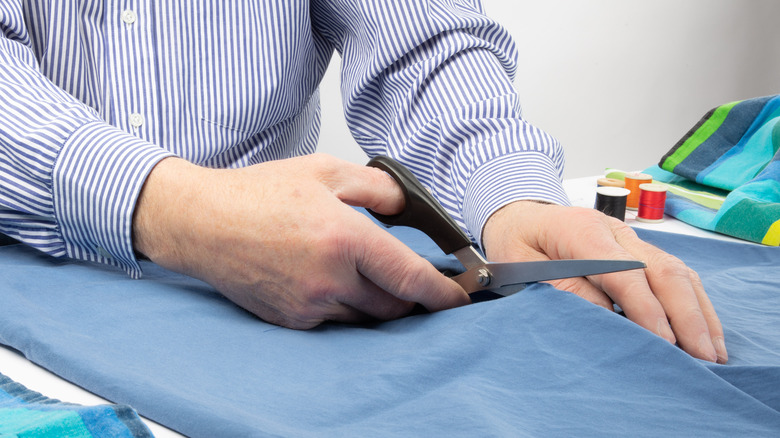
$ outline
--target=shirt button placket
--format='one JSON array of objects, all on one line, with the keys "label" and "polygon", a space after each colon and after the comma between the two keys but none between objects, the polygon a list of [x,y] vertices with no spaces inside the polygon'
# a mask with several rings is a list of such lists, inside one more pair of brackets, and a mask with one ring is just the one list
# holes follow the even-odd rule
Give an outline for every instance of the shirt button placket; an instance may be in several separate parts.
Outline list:
[{"label": "shirt button placket", "polygon": [[[125,9],[121,14],[121,19],[126,25],[130,26],[134,24],[137,20],[137,15],[134,10],[130,9]],[[142,114],[135,112],[130,114],[128,119],[129,123],[132,128],[137,129],[142,126],[144,122],[144,118]]]}]

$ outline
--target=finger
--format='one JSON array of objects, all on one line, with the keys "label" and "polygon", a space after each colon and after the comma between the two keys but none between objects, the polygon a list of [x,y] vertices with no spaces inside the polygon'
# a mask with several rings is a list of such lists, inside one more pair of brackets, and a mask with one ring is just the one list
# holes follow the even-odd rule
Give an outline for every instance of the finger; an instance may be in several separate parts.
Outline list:
[{"label": "finger", "polygon": [[593,285],[590,281],[583,277],[577,277],[551,281],[549,283],[558,289],[573,293],[599,306],[611,311],[614,311],[613,301],[605,292]]},{"label": "finger", "polygon": [[[588,278],[594,287],[603,291],[617,304],[621,307],[628,318],[643,327],[657,334],[671,343],[676,343],[677,339],[667,319],[665,308],[654,294],[644,272],[640,270],[632,270],[614,273],[590,276]],[[635,251],[628,251],[625,246],[631,247],[637,243],[631,240],[622,243],[617,240],[616,235],[622,233],[634,233],[630,228],[621,226],[622,222],[606,227],[591,228],[600,235],[590,236],[588,245],[578,247],[573,254],[573,258],[602,258],[624,260],[638,259],[647,261],[645,254],[637,255]],[[642,243],[634,234],[634,239],[638,242]]]},{"label": "finger", "polygon": [[677,335],[679,345],[686,351],[696,357],[714,362],[717,361],[717,356],[705,317],[700,306],[698,297],[692,285],[687,267],[678,260],[667,254],[657,255],[661,261],[652,263],[652,257],[649,264],[647,278],[659,301],[665,309],[672,328]]},{"label": "finger", "polygon": [[384,291],[404,301],[419,303],[431,312],[464,305],[470,303],[469,295],[456,283],[442,274],[432,265],[390,234],[375,226],[368,218],[364,218],[367,226],[371,227],[373,232],[365,234],[366,239],[361,239],[360,244],[355,246],[354,251],[358,271]]},{"label": "finger", "polygon": [[[714,362],[717,361],[717,355],[705,313],[700,304],[700,295],[704,294],[703,287],[698,293],[692,281],[690,270],[682,261],[637,238],[634,233],[617,232],[616,237],[618,244],[630,249],[632,255],[646,262],[648,266],[645,271],[645,278],[654,296],[661,305],[681,348],[695,357]],[[717,321],[713,310],[709,317]]]},{"label": "finger", "polygon": [[[593,303],[611,311],[614,311],[613,303],[609,296],[600,289],[591,284],[590,281],[583,277],[577,277],[548,281],[547,283],[551,284],[557,289],[573,293]],[[530,261],[549,261],[550,257],[537,249],[523,243],[517,242],[513,242],[513,244],[503,245],[490,252],[490,261],[502,261],[509,262],[517,260]]]},{"label": "finger", "polygon": [[331,321],[349,324],[359,324],[368,322],[372,320],[372,316],[350,306],[342,303],[333,303],[330,307],[322,312],[322,317],[315,320],[310,321],[311,325],[307,323],[302,324],[302,328],[307,330],[316,326],[326,321]]},{"label": "finger", "polygon": [[588,277],[595,285],[605,291],[610,298],[620,307],[629,319],[673,344],[679,341],[668,320],[665,308],[656,296],[642,273],[627,271]]},{"label": "finger", "polygon": [[[553,285],[556,289],[573,293],[599,306],[614,312],[613,302],[606,293],[594,285],[586,277],[573,277],[555,280],[545,282]],[[518,246],[514,248],[518,248],[515,252],[523,255],[519,258],[525,261],[547,261],[551,259],[545,254],[526,246]]]},{"label": "finger", "polygon": [[[386,292],[358,272],[349,260],[333,255],[328,260],[340,260],[344,265],[340,267],[334,265],[331,270],[310,276],[304,281],[298,284],[296,290],[308,291],[301,300],[293,300],[292,305],[286,306],[285,321],[283,325],[294,328],[311,328],[325,321],[335,321],[347,323],[360,323],[378,319],[385,320],[394,319],[408,314],[414,308],[414,303],[405,301]],[[338,275],[328,275],[339,271]]]},{"label": "finger", "polygon": [[342,303],[369,317],[382,320],[391,320],[401,317],[410,313],[415,305],[413,302],[403,300],[383,290],[361,275],[357,274],[360,281],[356,286],[357,293],[345,293],[342,299]]},{"label": "finger", "polygon": [[[369,320],[370,316],[352,307],[335,300],[323,300],[306,303],[298,302],[293,305],[277,306],[268,301],[260,299],[255,294],[235,294],[230,293],[225,294],[237,304],[252,313],[269,323],[297,330],[307,330],[315,327],[325,321],[336,321],[348,323],[361,323]],[[329,295],[323,291],[322,296]]]},{"label": "finger", "polygon": [[400,187],[390,175],[377,168],[369,167],[334,159],[330,157],[320,157],[325,164],[321,169],[320,181],[328,187],[335,196],[343,202],[350,205],[368,208],[381,214],[390,215],[400,213],[404,206],[404,196]]},{"label": "finger", "polygon": [[696,272],[691,269],[689,271],[692,284],[696,293],[699,304],[707,324],[712,341],[717,354],[718,363],[724,364],[728,362],[728,353],[725,344],[725,339],[721,323],[709,298],[705,291],[700,278]]}]

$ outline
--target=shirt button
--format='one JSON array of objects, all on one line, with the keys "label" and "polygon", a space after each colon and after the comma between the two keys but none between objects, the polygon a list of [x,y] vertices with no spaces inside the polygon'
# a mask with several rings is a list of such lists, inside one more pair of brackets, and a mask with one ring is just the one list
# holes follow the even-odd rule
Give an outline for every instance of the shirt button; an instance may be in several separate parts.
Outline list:
[{"label": "shirt button", "polygon": [[129,25],[134,23],[137,19],[137,17],[136,13],[132,10],[127,10],[123,11],[121,15],[121,18],[123,22]]},{"label": "shirt button", "polygon": [[144,123],[144,119],[142,115],[138,113],[132,113],[129,117],[129,122],[132,127],[137,128],[141,126]]}]

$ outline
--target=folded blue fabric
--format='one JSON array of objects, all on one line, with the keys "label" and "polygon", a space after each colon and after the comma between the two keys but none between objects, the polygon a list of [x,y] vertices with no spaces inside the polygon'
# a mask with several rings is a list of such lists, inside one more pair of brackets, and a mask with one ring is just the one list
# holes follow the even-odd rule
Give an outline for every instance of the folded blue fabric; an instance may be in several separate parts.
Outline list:
[{"label": "folded blue fabric", "polygon": [[29,389],[5,376],[0,373],[0,437],[51,438],[67,437],[72,438],[135,438],[152,437],[151,433],[134,410],[127,406],[117,405],[82,406],[51,399]]},{"label": "folded blue fabric", "polygon": [[[677,255],[699,271],[724,324],[731,362],[726,366],[701,362],[620,316],[546,285],[534,285],[513,296],[438,313],[361,326],[327,324],[312,331],[295,331],[269,325],[231,304],[207,285],[146,263],[144,279],[131,281],[121,271],[90,264],[53,260],[23,246],[0,248],[0,341],[67,379],[116,402],[131,404],[141,413],[189,436],[448,436],[779,436],[780,420],[780,278],[765,273],[776,272],[780,254],[775,248],[640,231],[641,236]],[[458,264],[440,253],[428,239],[412,229],[395,228],[390,231],[446,269]]]}]

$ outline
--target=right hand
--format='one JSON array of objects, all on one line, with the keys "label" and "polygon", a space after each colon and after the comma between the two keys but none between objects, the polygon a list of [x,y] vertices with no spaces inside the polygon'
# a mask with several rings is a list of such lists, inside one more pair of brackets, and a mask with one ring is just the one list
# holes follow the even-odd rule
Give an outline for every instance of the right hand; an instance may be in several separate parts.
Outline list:
[{"label": "right hand", "polygon": [[327,320],[358,322],[371,318],[392,319],[407,315],[417,302],[433,311],[469,304],[470,299],[464,290],[372,221],[349,206],[362,206],[388,216],[400,212],[404,204],[402,192],[392,178],[378,169],[356,165],[323,155],[311,155],[235,169],[207,169],[178,158],[164,158],[151,172],[138,199],[133,219],[134,247],[160,266],[206,281],[235,303],[271,323],[298,329],[311,328]]},{"label": "right hand", "polygon": [[677,344],[694,357],[715,362],[726,363],[728,359],[722,326],[697,274],[677,258],[639,239],[635,232],[623,222],[593,209],[542,204],[534,201],[518,201],[504,207],[490,217],[484,229],[483,239],[489,260],[503,262],[560,259],[607,259],[644,260],[647,265],[647,269],[550,281],[557,289],[570,291],[609,310],[613,310],[613,303],[618,304],[629,319],[673,343]]}]

